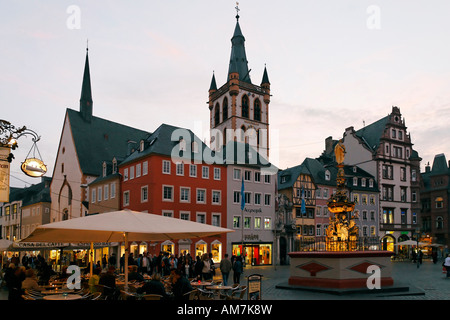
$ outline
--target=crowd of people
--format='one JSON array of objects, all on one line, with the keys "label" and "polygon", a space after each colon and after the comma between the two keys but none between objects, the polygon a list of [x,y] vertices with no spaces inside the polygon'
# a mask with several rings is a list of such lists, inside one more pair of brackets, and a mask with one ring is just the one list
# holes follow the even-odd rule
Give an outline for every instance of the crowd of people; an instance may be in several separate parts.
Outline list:
[{"label": "crowd of people", "polygon": [[[171,294],[171,298],[180,299],[188,292],[192,290],[190,280],[212,281],[216,273],[216,268],[220,269],[224,286],[229,284],[229,274],[233,271],[233,283],[239,283],[243,270],[243,262],[241,256],[233,256],[229,258],[228,253],[218,264],[214,262],[212,254],[205,253],[194,258],[188,253],[176,256],[167,252],[162,252],[153,256],[145,251],[144,253],[135,258],[131,252],[128,257],[128,282],[136,281],[144,284],[137,289],[137,293],[156,294],[168,298],[167,292],[164,287],[162,279],[168,280]],[[63,266],[60,273],[56,273],[41,255],[34,257],[26,256],[20,262],[17,256],[13,255],[10,260],[6,260],[1,271],[2,284],[8,288],[8,300],[15,300],[20,299],[26,289],[41,290],[43,285],[48,285],[50,278],[60,280],[68,279],[67,265]],[[103,285],[109,292],[103,293],[107,296],[115,298],[119,295],[116,283],[119,274],[124,273],[125,263],[125,253],[119,260],[119,267],[116,271],[117,259],[114,253],[108,258],[105,254],[94,266],[92,276],[88,277],[87,286],[93,294],[97,289],[97,285]],[[86,268],[84,272],[89,274],[90,268]],[[145,275],[147,279],[143,280]]]}]

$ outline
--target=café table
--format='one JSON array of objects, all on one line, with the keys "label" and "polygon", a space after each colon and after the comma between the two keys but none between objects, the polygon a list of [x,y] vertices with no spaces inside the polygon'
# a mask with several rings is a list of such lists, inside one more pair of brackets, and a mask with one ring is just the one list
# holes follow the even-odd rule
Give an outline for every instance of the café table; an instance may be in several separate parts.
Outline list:
[{"label": "caf\u00e9 table", "polygon": [[41,294],[49,295],[56,294],[68,293],[73,292],[73,290],[65,288],[61,289],[55,289],[43,290],[42,289]]},{"label": "caf\u00e9 table", "polygon": [[215,299],[219,299],[219,292],[223,290],[230,290],[234,288],[232,286],[218,285],[209,285],[211,286],[206,286],[207,291],[208,290],[212,290],[214,293]]},{"label": "caf\u00e9 table", "polygon": [[212,285],[212,282],[202,281],[200,282],[196,281],[192,281],[194,282],[190,282],[191,286],[195,287],[199,287],[210,286]]},{"label": "caf\u00e9 table", "polygon": [[61,294],[53,294],[51,295],[47,295],[42,298],[45,300],[77,300],[82,298],[82,296],[78,294],[69,294],[65,295]]}]

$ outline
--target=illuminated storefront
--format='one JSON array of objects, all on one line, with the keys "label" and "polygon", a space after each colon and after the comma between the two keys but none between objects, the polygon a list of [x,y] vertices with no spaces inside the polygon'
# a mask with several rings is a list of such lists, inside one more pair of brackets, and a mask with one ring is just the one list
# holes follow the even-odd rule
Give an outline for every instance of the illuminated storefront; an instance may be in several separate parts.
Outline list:
[{"label": "illuminated storefront", "polygon": [[245,260],[245,264],[250,265],[272,265],[272,254],[273,250],[272,243],[261,243],[257,244],[249,243],[244,243],[244,253],[242,248],[242,244],[233,244],[232,249],[232,254],[236,256],[240,256],[243,252],[244,254]]}]

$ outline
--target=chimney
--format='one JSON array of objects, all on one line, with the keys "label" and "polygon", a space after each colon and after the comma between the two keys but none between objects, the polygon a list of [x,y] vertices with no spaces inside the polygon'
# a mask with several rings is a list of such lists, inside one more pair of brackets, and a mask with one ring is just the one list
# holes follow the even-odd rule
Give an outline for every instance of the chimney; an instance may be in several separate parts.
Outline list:
[{"label": "chimney", "polygon": [[425,173],[430,173],[431,171],[430,163],[428,162],[425,168]]}]

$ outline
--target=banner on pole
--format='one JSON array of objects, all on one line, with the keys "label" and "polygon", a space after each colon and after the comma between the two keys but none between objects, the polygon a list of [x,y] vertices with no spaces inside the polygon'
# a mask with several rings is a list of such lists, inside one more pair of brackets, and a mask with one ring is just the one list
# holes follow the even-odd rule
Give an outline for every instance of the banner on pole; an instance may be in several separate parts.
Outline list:
[{"label": "banner on pole", "polygon": [[0,147],[0,202],[9,202],[9,184],[10,176],[10,164],[7,159],[10,153],[10,148],[8,147]]}]

